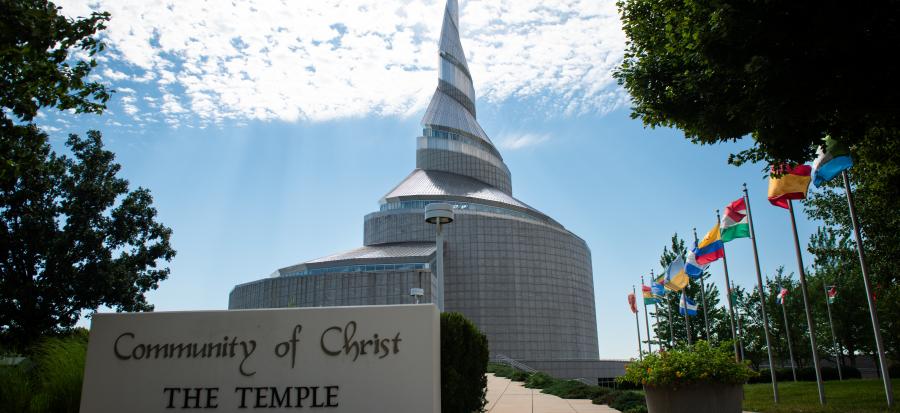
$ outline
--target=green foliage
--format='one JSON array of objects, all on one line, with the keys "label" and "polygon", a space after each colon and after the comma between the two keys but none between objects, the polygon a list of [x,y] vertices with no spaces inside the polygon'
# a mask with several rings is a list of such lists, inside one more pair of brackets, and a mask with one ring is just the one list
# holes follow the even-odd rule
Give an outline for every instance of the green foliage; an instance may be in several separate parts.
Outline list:
[{"label": "green foliage", "polygon": [[31,151],[32,162],[20,164],[19,174],[4,186],[0,186],[0,327],[0,333],[10,342],[23,348],[41,337],[72,327],[83,311],[105,306],[124,311],[147,311],[153,308],[145,299],[144,293],[157,287],[158,283],[167,278],[170,269],[157,267],[160,261],[170,261],[175,254],[169,243],[172,230],[157,222],[150,192],[142,187],[130,192],[126,180],[116,177],[121,167],[114,161],[114,154],[104,149],[99,131],[90,131],[85,139],[72,134],[67,141],[72,157],[58,155],[51,150],[44,134],[34,141],[17,141],[13,144],[24,152]]},{"label": "green foliage", "polygon": [[598,388],[603,391],[591,400],[593,404],[602,405],[607,405],[615,409],[624,412],[647,413],[645,396],[638,392],[632,391],[612,390],[604,388]]},{"label": "green foliage", "polygon": [[631,362],[626,368],[626,375],[618,379],[636,384],[655,386],[676,386],[699,382],[707,382],[733,384],[742,384],[757,374],[745,364],[735,362],[731,342],[724,343],[717,348],[702,340],[692,346],[683,348],[655,353],[645,356],[643,360]]},{"label": "green foliage", "polygon": [[638,413],[647,411],[646,406],[646,401],[644,396],[636,392],[630,391],[622,391],[612,401],[609,406],[624,413],[629,412],[633,412]]},{"label": "green foliage", "polygon": [[537,388],[542,389],[548,387],[558,380],[545,373],[541,372],[538,372],[531,375],[525,382],[525,387],[530,388]]},{"label": "green foliage", "polygon": [[[898,127],[900,120],[895,108],[900,106],[900,95],[893,68],[884,52],[900,41],[900,24],[893,16],[900,14],[898,2],[876,1],[847,7],[843,4],[802,1],[783,2],[636,0],[620,0],[618,4],[624,31],[628,39],[624,59],[615,76],[631,95],[634,103],[632,116],[651,126],[673,126],[683,130],[687,138],[702,144],[736,141],[751,133],[756,146],[732,160],[806,161],[828,133],[850,145],[857,143],[874,128]],[[842,29],[834,30],[838,20]]]},{"label": "green foliage", "polygon": [[79,409],[87,346],[87,334],[81,330],[64,337],[50,337],[42,339],[37,345],[30,349],[30,360],[20,365],[0,367],[0,405],[11,411],[27,413],[77,413]]},{"label": "green foliage", "polygon": [[566,399],[593,399],[600,396],[604,391],[598,386],[587,385],[577,380],[556,380],[547,387],[543,388],[542,392],[548,394],[554,395]]},{"label": "green foliage", "polygon": [[442,412],[455,413],[469,413],[482,410],[486,402],[487,379],[485,375],[487,371],[489,354],[487,338],[472,322],[459,313],[441,313],[441,372]]},{"label": "green foliage", "polygon": [[40,0],[28,1],[0,0],[3,11],[0,15],[0,185],[7,187],[23,174],[20,164],[34,162],[32,151],[21,151],[17,146],[39,147],[46,139],[32,122],[41,107],[52,107],[59,110],[72,110],[77,113],[102,113],[110,94],[101,83],[84,81],[96,65],[94,56],[104,48],[96,34],[104,29],[109,13],[94,13],[88,18],[71,19],[62,15],[54,4]]}]

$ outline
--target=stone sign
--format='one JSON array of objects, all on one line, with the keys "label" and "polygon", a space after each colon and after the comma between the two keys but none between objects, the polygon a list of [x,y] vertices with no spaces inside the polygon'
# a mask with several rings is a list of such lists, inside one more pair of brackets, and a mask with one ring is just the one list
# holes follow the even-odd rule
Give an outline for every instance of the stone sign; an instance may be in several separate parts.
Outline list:
[{"label": "stone sign", "polygon": [[227,412],[308,410],[331,412],[440,412],[440,346],[438,310],[433,304],[412,305],[182,312],[95,314],[92,321],[81,403],[81,413],[160,412],[197,410]]}]

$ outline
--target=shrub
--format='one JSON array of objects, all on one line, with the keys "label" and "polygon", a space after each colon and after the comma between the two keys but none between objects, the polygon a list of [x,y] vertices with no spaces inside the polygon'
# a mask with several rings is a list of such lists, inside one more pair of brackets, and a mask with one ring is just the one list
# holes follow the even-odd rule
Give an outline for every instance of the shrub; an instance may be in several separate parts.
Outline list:
[{"label": "shrub", "polygon": [[30,389],[31,385],[26,366],[18,365],[20,366],[0,366],[0,406],[10,412],[27,412],[31,397],[31,393]]},{"label": "shrub", "polygon": [[443,397],[441,396],[442,412],[453,413],[468,413],[482,410],[486,402],[485,398],[487,385],[486,372],[488,364],[488,345],[486,336],[478,330],[476,326],[460,313],[441,313],[441,389]]},{"label": "shrub", "polygon": [[524,382],[528,379],[531,374],[527,372],[520,370],[514,369],[513,371],[508,377],[510,380],[520,382]]},{"label": "shrub", "polygon": [[34,393],[31,403],[31,411],[36,412],[70,412],[77,413],[79,409],[88,340],[86,334],[76,334],[63,338],[49,338],[42,341],[33,352],[34,370]]},{"label": "shrub", "polygon": [[554,395],[566,399],[593,399],[600,396],[605,391],[597,386],[591,386],[575,380],[557,380],[553,383],[541,391],[544,393]]},{"label": "shrub", "polygon": [[630,391],[623,391],[618,394],[608,406],[623,412],[637,411],[640,412],[646,412],[646,401],[644,396],[636,392]]},{"label": "shrub", "polygon": [[734,361],[729,342],[722,343],[719,347],[714,347],[702,339],[692,346],[648,355],[643,360],[631,362],[626,368],[626,374],[616,380],[646,385],[657,386],[675,386],[697,382],[706,382],[736,384],[743,384],[756,375],[747,363],[738,363]]},{"label": "shrub", "polygon": [[525,383],[525,387],[530,388],[537,388],[541,389],[546,388],[558,381],[558,380],[547,374],[542,372],[538,372],[533,374],[527,379]]}]

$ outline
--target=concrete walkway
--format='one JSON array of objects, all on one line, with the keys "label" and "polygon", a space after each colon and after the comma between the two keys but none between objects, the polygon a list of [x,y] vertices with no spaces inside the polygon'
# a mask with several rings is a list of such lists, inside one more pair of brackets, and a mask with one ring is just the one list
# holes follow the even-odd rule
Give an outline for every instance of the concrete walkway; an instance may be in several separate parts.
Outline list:
[{"label": "concrete walkway", "polygon": [[593,405],[591,400],[579,399],[563,399],[556,396],[541,393],[539,389],[528,389],[520,382],[514,382],[505,378],[498,377],[492,374],[488,374],[487,404],[484,411],[491,413],[618,413],[619,411],[604,405]]}]

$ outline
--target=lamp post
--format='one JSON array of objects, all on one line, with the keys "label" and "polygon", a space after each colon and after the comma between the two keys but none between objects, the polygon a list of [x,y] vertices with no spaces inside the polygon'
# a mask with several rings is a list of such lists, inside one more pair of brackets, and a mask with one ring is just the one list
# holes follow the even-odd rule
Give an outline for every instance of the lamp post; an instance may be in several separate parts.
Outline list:
[{"label": "lamp post", "polygon": [[429,203],[425,209],[425,221],[430,224],[436,224],[436,255],[437,277],[437,299],[435,301],[440,311],[444,311],[444,269],[443,262],[444,236],[442,232],[442,226],[453,222],[454,218],[454,214],[452,205],[445,203]]}]

